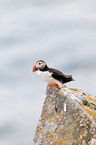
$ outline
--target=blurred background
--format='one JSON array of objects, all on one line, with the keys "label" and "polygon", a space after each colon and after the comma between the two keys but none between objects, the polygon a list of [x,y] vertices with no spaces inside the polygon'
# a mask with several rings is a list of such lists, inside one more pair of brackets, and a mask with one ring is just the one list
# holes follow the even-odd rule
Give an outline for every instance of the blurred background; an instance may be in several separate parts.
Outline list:
[{"label": "blurred background", "polygon": [[76,81],[70,83],[66,85],[69,87],[83,89],[87,92],[93,95],[96,95],[96,0],[47,0],[49,1],[41,0],[0,0],[0,145],[32,145],[36,127],[41,113],[43,103],[45,98],[45,94],[47,83],[42,80],[36,73],[32,73],[32,68],[36,61],[40,59],[44,60],[48,65],[57,69],[61,71],[66,74],[72,74]]}]

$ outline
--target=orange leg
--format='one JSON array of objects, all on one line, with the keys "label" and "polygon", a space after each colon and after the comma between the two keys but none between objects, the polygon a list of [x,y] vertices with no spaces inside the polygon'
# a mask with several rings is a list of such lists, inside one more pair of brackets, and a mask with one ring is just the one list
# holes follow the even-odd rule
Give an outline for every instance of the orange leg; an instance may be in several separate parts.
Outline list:
[{"label": "orange leg", "polygon": [[53,86],[58,88],[59,89],[60,89],[58,85],[56,84],[48,84],[48,86]]}]

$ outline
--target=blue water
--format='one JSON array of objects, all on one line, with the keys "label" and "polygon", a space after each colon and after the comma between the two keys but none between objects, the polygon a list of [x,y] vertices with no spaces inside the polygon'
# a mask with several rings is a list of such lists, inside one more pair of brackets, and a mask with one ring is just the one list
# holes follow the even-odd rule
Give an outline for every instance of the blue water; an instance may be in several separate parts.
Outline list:
[{"label": "blue water", "polygon": [[0,2],[0,145],[32,145],[35,131],[41,112],[44,100],[47,83],[42,80],[36,73],[32,73],[32,67],[37,60],[41,59],[45,60],[48,64],[50,66],[60,70],[66,74],[72,74],[76,81],[71,83],[67,84],[67,86],[85,90],[87,92],[93,95],[96,95],[96,0],[70,0],[47,0],[49,1],[41,0],[25,0],[21,1],[17,0],[4,0]]}]

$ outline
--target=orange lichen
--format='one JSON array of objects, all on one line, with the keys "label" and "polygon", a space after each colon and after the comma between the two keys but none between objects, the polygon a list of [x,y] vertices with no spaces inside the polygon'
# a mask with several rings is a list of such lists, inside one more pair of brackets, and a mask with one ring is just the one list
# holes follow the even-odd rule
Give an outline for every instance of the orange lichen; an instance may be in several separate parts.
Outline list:
[{"label": "orange lichen", "polygon": [[59,139],[55,139],[54,142],[55,145],[64,145],[64,141]]},{"label": "orange lichen", "polygon": [[94,109],[94,111],[88,107],[86,106],[80,105],[85,111],[95,119],[96,119],[96,111]]},{"label": "orange lichen", "polygon": [[86,98],[88,102],[93,104],[96,105],[96,100],[94,100],[88,95],[86,95]]}]

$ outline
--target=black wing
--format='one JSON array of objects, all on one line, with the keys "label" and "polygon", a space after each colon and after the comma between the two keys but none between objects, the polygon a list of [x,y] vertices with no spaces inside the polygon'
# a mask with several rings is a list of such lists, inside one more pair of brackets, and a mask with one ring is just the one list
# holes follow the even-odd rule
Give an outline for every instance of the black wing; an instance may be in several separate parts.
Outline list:
[{"label": "black wing", "polygon": [[73,80],[72,75],[65,75],[61,72],[55,69],[50,68],[49,71],[50,72],[52,73],[52,77],[53,77],[59,81],[63,83],[61,84],[66,83],[72,81],[74,81],[74,78]]}]

